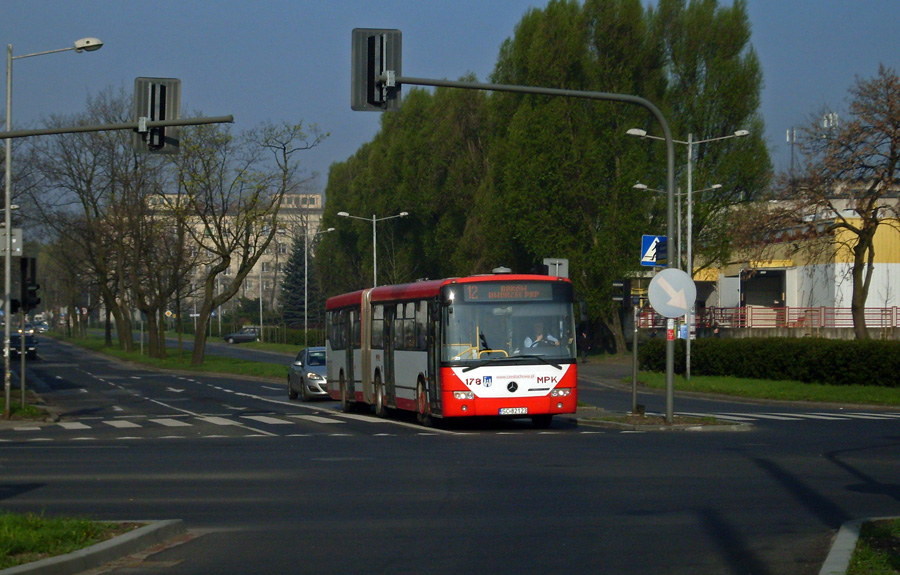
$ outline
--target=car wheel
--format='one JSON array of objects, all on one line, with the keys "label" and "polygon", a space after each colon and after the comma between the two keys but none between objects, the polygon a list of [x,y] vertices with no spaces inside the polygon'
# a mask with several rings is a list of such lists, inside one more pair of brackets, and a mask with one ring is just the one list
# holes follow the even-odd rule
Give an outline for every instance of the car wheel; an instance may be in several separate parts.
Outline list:
[{"label": "car wheel", "polygon": [[287,385],[288,391],[288,395],[289,399],[293,400],[297,399],[298,395],[296,391],[292,388],[290,377],[288,377]]}]

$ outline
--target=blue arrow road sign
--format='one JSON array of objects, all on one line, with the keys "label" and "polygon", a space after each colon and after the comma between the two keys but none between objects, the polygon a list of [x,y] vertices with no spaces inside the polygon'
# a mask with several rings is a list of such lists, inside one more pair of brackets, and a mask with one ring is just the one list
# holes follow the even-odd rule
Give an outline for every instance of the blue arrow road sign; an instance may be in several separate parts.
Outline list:
[{"label": "blue arrow road sign", "polygon": [[642,235],[641,260],[641,266],[667,266],[667,236]]}]

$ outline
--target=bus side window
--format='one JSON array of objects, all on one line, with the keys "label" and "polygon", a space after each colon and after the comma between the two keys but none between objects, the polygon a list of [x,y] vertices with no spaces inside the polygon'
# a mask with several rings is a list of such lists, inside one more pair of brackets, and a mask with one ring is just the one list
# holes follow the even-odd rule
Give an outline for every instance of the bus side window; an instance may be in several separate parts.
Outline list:
[{"label": "bus side window", "polygon": [[372,329],[371,338],[371,347],[374,349],[383,349],[384,345],[384,305],[376,305],[373,309]]},{"label": "bus side window", "polygon": [[427,350],[428,320],[428,302],[423,300],[418,303],[415,320],[416,326],[416,349],[421,350]]},{"label": "bus side window", "polygon": [[358,312],[354,311],[351,312],[352,332],[352,342],[351,340],[352,349],[360,349],[361,345],[360,316]]},{"label": "bus side window", "polygon": [[403,314],[404,309],[402,304],[398,304],[396,307],[395,318],[393,322],[392,328],[393,348],[399,350],[405,349],[404,342],[404,330],[406,321]]}]

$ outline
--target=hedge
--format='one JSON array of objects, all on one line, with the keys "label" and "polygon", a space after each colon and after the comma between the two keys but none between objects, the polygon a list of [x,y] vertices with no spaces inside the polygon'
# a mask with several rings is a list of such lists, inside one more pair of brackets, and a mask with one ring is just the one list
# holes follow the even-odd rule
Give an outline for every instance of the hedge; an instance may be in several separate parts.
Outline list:
[{"label": "hedge", "polygon": [[[787,380],[834,385],[872,385],[888,387],[900,387],[900,342],[877,340],[836,340],[817,338],[704,338],[691,341],[691,375],[723,376],[775,380]],[[651,339],[639,345],[639,361],[642,370],[665,372],[665,339]],[[685,371],[685,340],[676,340],[675,372],[682,375]]]}]

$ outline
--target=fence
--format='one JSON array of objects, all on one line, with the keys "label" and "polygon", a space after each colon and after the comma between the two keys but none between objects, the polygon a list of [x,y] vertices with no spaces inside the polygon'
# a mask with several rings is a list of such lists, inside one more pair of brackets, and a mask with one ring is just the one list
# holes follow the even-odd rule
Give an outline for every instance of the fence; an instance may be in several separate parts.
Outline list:
[{"label": "fence", "polygon": [[[806,329],[833,328],[844,329],[853,327],[851,308],[807,307],[778,307],[748,306],[735,308],[708,308],[697,311],[696,324],[698,328],[720,327],[725,328],[797,328]],[[866,327],[872,329],[900,328],[900,307],[895,306],[887,308],[865,308]],[[641,312],[639,323],[640,328],[664,328],[667,320],[650,308]]]}]

